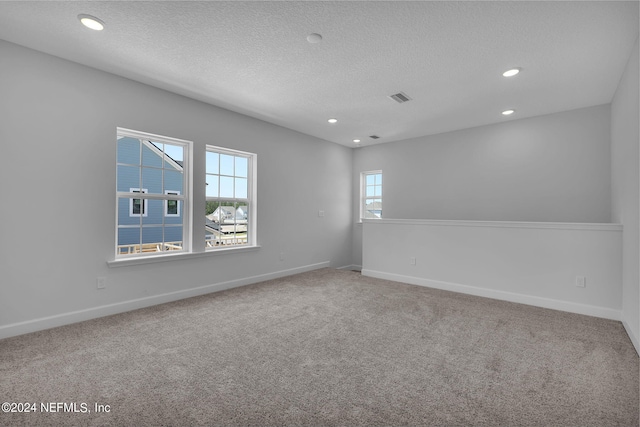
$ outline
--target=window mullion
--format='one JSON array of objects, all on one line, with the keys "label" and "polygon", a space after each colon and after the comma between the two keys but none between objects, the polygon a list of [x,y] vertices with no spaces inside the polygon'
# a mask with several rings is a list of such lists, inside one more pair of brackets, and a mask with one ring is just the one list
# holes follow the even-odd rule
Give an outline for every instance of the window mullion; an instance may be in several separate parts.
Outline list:
[{"label": "window mullion", "polygon": [[122,192],[117,192],[116,195],[119,198],[131,198],[140,199],[163,200],[176,200],[185,201],[187,197],[182,194],[166,194],[152,193]]}]

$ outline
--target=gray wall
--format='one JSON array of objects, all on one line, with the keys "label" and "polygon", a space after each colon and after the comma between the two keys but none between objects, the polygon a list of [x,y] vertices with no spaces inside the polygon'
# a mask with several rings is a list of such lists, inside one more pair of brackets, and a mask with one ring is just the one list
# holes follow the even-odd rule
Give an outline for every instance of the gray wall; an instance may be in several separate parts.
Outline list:
[{"label": "gray wall", "polygon": [[[361,226],[353,226],[357,221],[359,172],[382,168],[385,175],[385,216],[404,218],[577,222],[624,222],[624,267],[623,316],[627,327],[637,339],[640,329],[638,277],[638,58],[637,45],[612,104],[476,128],[352,150],[154,88],[0,41],[0,110],[3,163],[0,172],[5,203],[0,224],[3,244],[0,248],[0,327],[160,295],[166,295],[213,284],[290,271],[326,262],[335,267],[362,264]],[[105,263],[114,255],[115,130],[117,126],[190,140],[195,142],[194,174],[203,173],[205,143],[258,153],[258,251],[208,256],[155,264],[110,268]],[[96,291],[97,276],[107,277],[107,290]],[[204,182],[195,181],[194,194],[204,193]],[[204,199],[196,198],[195,211],[204,211]]]},{"label": "gray wall", "polygon": [[[295,269],[326,262],[335,267],[351,265],[351,178],[352,150],[347,148],[31,50],[0,40],[0,110],[3,165],[0,169],[0,179],[5,203],[0,224],[3,243],[1,247],[0,326],[99,307],[229,281]],[[204,144],[211,144],[258,153],[258,251],[208,256],[152,264],[110,268],[105,263],[114,256],[116,126],[194,141],[194,174],[203,178],[194,180],[195,210],[204,214]],[[107,277],[107,290],[96,291],[97,276]],[[204,215],[195,217],[195,230],[204,229]],[[325,217],[318,217],[318,210],[325,210]],[[194,241],[204,244],[204,235]]]},{"label": "gray wall", "polygon": [[[622,292],[622,226],[618,224],[592,224],[529,222],[414,220],[379,219],[366,221],[363,225],[363,263],[362,274],[380,278],[504,300],[617,320],[621,320]],[[576,287],[578,276],[585,277],[586,287]]]},{"label": "gray wall", "polygon": [[[538,117],[516,120],[454,132],[361,148],[354,151],[353,192],[358,195],[360,171],[381,169],[384,175],[383,196],[383,216],[387,218],[511,221],[605,223],[611,220],[610,106],[603,105]],[[353,264],[361,264],[361,225],[354,228]],[[357,200],[354,200],[354,223],[358,220]]]},{"label": "gray wall", "polygon": [[613,220],[623,224],[623,303],[623,322],[640,353],[640,256],[639,242],[640,238],[640,196],[639,119],[640,115],[639,100],[639,66],[638,41],[634,48],[611,105],[612,151],[612,204]]}]

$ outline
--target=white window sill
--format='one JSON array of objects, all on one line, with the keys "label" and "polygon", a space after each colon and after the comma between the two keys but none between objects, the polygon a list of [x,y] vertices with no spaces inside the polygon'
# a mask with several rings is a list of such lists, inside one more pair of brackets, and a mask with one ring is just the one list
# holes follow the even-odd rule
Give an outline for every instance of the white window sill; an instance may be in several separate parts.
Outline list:
[{"label": "white window sill", "polygon": [[368,222],[370,221],[374,222],[376,221],[380,221],[384,219],[382,218],[369,218],[367,219],[360,219],[354,224],[362,226],[361,225],[366,221]]},{"label": "white window sill", "polygon": [[139,256],[123,257],[107,261],[107,265],[112,268],[155,263],[166,262],[177,260],[200,258],[219,255],[254,251],[260,249],[259,245],[247,246],[213,249],[203,252],[191,252],[167,253],[160,255],[143,255]]}]

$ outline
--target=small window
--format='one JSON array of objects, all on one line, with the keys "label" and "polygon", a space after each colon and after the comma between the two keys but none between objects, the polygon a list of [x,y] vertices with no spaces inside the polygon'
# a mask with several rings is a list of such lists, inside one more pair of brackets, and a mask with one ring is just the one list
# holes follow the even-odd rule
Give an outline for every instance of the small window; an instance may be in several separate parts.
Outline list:
[{"label": "small window", "polygon": [[[164,202],[165,207],[164,212],[165,216],[170,217],[180,217],[180,200],[169,199]],[[169,190],[165,190],[165,194],[170,195],[180,195],[180,191]]]},{"label": "small window", "polygon": [[[147,209],[147,199],[129,199],[129,216],[133,217],[146,216]],[[131,188],[131,193],[147,193],[147,189]]]},{"label": "small window", "polygon": [[382,171],[369,171],[361,173],[361,192],[360,215],[360,219],[377,219],[382,218]]},{"label": "small window", "polygon": [[256,154],[243,152],[212,146],[206,146],[206,206],[205,237],[207,250],[237,246],[256,244],[255,185]]}]

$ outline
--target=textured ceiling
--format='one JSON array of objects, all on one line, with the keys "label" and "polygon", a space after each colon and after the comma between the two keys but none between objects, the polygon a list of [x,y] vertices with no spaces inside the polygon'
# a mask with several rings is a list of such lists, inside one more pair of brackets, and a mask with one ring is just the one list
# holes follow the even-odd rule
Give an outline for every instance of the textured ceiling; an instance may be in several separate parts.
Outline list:
[{"label": "textured ceiling", "polygon": [[[146,83],[343,145],[354,147],[353,138],[360,138],[363,145],[393,141],[610,102],[638,34],[638,2],[589,1],[405,2],[335,2],[145,1],[81,1],[65,2],[1,1],[0,6],[0,38],[15,43]],[[76,17],[82,13],[95,15],[106,23],[106,30],[97,33],[82,27]],[[387,96],[402,91],[413,99],[400,105]],[[509,67],[522,67],[523,71],[511,80],[500,76]],[[322,42],[310,44],[305,37],[312,32],[322,34]],[[499,113],[510,107],[517,112],[508,118]],[[328,117],[340,120],[335,125],[327,124]],[[367,136],[380,135],[376,142]]]}]

